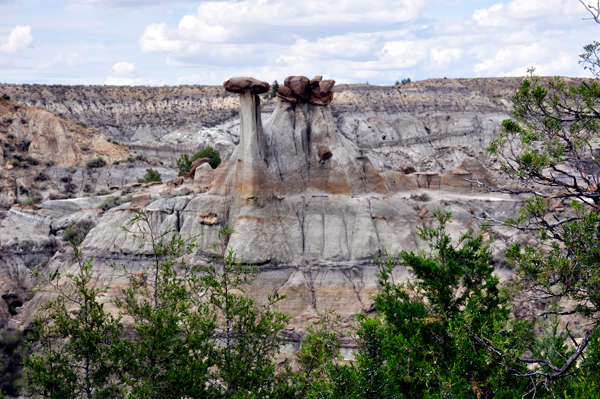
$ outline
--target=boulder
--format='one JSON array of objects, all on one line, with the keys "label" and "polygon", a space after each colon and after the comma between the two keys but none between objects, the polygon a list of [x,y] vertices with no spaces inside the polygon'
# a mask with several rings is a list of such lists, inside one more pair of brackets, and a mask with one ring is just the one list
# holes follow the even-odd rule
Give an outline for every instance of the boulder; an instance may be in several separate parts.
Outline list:
[{"label": "boulder", "polygon": [[315,78],[311,79],[310,82],[311,87],[314,88],[319,86],[319,82],[323,81],[322,80],[322,76],[315,76]]},{"label": "boulder", "polygon": [[293,97],[303,102],[309,102],[311,97],[311,88],[310,81],[307,77],[303,76],[290,76],[285,79],[284,83],[285,87],[287,87],[291,89]]},{"label": "boulder", "polygon": [[146,206],[151,200],[151,195],[149,194],[142,194],[140,195],[134,196],[127,209],[130,210],[138,210]]},{"label": "boulder", "polygon": [[193,182],[193,188],[199,188],[204,189],[208,188],[214,179],[214,172],[212,168],[209,163],[203,163],[198,166],[195,170]]},{"label": "boulder", "polygon": [[284,85],[279,88],[277,96],[283,100],[294,103],[297,102],[309,103],[313,105],[318,105],[322,106],[327,105],[333,100],[333,95],[332,90],[335,84],[335,80],[323,80],[321,75],[310,80],[306,77],[302,76],[289,76],[284,80]]},{"label": "boulder", "polygon": [[319,151],[318,155],[320,160],[323,161],[330,159],[333,155],[332,153],[327,147],[323,146],[319,146]]},{"label": "boulder", "polygon": [[320,106],[328,105],[333,99],[333,94],[332,90],[334,86],[335,82],[334,80],[322,80],[322,77],[315,77],[311,82],[312,91],[311,96],[310,103],[314,105],[322,105]]},{"label": "boulder", "polygon": [[183,177],[178,177],[167,181],[167,185],[172,186],[178,186],[184,183],[185,178]]},{"label": "boulder", "polygon": [[201,158],[197,159],[192,163],[189,174],[191,178],[194,178],[195,172],[196,169],[201,165],[208,163],[210,163],[211,159],[206,157],[205,158]]},{"label": "boulder", "polygon": [[230,79],[223,83],[226,91],[236,93],[251,92],[255,94],[260,94],[268,92],[270,89],[270,85],[266,82],[257,80],[257,79],[249,77],[235,77]]},{"label": "boulder", "polygon": [[292,92],[292,90],[288,87],[284,86],[280,86],[277,93],[276,92],[277,97],[281,98],[281,99],[286,101],[294,103],[298,101],[293,97]]},{"label": "boulder", "polygon": [[319,82],[319,88],[322,94],[326,95],[330,93],[332,91],[335,84],[335,80],[328,79],[330,80],[323,80]]},{"label": "boulder", "polygon": [[417,186],[413,180],[408,176],[401,172],[393,171],[382,172],[382,176],[388,189],[392,193],[396,193],[408,190],[413,190],[417,188]]},{"label": "boulder", "polygon": [[323,95],[323,94],[318,87],[317,87],[312,90],[312,92],[310,102],[313,105],[317,105],[324,106],[329,104],[333,99],[333,93],[331,92],[325,95]]}]

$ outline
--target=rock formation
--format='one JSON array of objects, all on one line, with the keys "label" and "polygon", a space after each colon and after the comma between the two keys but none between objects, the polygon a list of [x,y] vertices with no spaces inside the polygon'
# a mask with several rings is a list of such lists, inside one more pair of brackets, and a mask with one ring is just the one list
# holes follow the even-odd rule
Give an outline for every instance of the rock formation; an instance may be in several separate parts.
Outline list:
[{"label": "rock formation", "polygon": [[290,76],[284,80],[284,86],[281,85],[277,93],[277,97],[292,103],[299,102],[309,103],[315,105],[328,105],[333,99],[333,89],[335,82],[334,80],[322,80],[322,76],[318,76],[310,80],[303,76]]},{"label": "rock formation", "polygon": [[[393,254],[401,250],[416,250],[423,247],[415,228],[432,222],[430,208],[443,206],[452,209],[454,223],[449,224],[451,234],[457,237],[474,224],[472,212],[488,204],[472,203],[468,195],[459,198],[469,202],[468,207],[457,201],[447,203],[449,196],[446,192],[426,203],[417,203],[406,195],[421,187],[423,176],[438,176],[429,183],[429,189],[459,186],[457,171],[442,184],[438,172],[428,175],[408,169],[401,171],[381,170],[372,163],[370,153],[347,138],[332,112],[331,97],[334,81],[291,76],[280,91],[270,118],[263,123],[259,94],[268,90],[268,84],[249,78],[230,79],[223,86],[237,94],[240,104],[239,143],[227,161],[212,171],[207,163],[197,166],[193,183],[201,194],[159,197],[148,188],[141,195],[100,215],[96,209],[101,199],[50,201],[42,204],[33,213],[13,209],[0,226],[0,238],[14,249],[24,240],[27,232],[34,228],[41,233],[31,236],[39,246],[48,235],[67,225],[65,219],[89,217],[96,224],[83,243],[85,253],[93,257],[98,284],[111,287],[107,301],[126,281],[104,264],[106,260],[128,263],[143,262],[138,244],[132,236],[119,229],[132,215],[132,211],[145,205],[156,231],[175,230],[185,239],[197,236],[198,246],[205,250],[217,240],[219,226],[231,225],[235,231],[227,245],[245,260],[259,265],[262,272],[246,292],[258,301],[275,292],[287,295],[280,307],[293,318],[291,328],[298,337],[305,325],[333,306],[349,324],[356,313],[370,311],[372,307],[371,295],[377,292],[377,269],[370,258],[386,251]],[[10,318],[10,323],[27,323],[36,308],[49,297],[43,292],[24,304],[16,316]],[[74,265],[65,251],[53,256],[44,270],[70,270]],[[469,161],[460,167],[484,178],[486,171]],[[409,278],[406,270],[399,268],[393,274],[397,282]],[[517,204],[508,201],[500,212],[511,215]],[[18,227],[20,219],[27,220],[19,234],[11,234],[9,229]],[[199,252],[190,262],[204,262]],[[484,209],[492,214],[502,207],[494,204],[494,209]]]}]

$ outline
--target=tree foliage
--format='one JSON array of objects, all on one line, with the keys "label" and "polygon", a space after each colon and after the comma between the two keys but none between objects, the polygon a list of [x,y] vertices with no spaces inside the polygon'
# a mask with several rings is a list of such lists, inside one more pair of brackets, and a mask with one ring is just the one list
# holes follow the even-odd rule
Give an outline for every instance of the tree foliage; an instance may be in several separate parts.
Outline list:
[{"label": "tree foliage", "polygon": [[160,173],[156,170],[151,168],[147,168],[146,171],[145,175],[141,178],[137,178],[138,183],[148,183],[155,182],[162,183],[162,178]]},{"label": "tree foliage", "polygon": [[264,304],[258,307],[242,290],[247,287],[258,274],[257,267],[245,264],[231,249],[226,247],[233,230],[227,225],[218,232],[219,241],[212,247],[218,254],[216,262],[204,267],[202,280],[206,289],[206,301],[207,311],[216,318],[222,321],[214,331],[212,338],[216,344],[211,346],[209,356],[215,364],[210,374],[210,397],[219,398],[260,398],[269,397],[276,389],[276,370],[273,357],[279,352],[282,341],[279,333],[288,323],[290,318],[280,311],[275,310],[275,305],[285,297],[276,294],[268,295]]},{"label": "tree foliage", "polygon": [[[511,304],[509,292],[501,289],[489,261],[490,253],[488,245],[484,244],[482,235],[466,234],[461,237],[458,245],[454,246],[445,230],[451,214],[436,210],[439,227],[421,229],[420,237],[430,243],[431,254],[404,251],[398,257],[386,256],[375,260],[379,268],[381,292],[374,297],[377,316],[360,315],[356,329],[357,350],[355,363],[347,364],[330,360],[326,367],[329,384],[325,394],[316,397],[343,398],[415,398],[440,397],[513,398],[515,391],[524,391],[526,382],[515,376],[527,370],[518,360],[534,337],[531,323],[511,319]],[[394,269],[402,264],[414,274],[414,282],[396,283],[393,277]],[[503,353],[490,351],[488,347],[501,348]]]},{"label": "tree foliage", "polygon": [[27,375],[31,380],[36,393],[44,397],[56,399],[81,397],[94,398],[104,398],[112,396],[119,391],[114,378],[117,370],[111,348],[122,336],[122,326],[119,318],[107,313],[98,299],[107,291],[90,287],[94,277],[92,271],[92,260],[84,261],[80,248],[73,242],[74,256],[78,270],[74,273],[66,273],[67,282],[63,282],[59,273],[53,278],[48,278],[35,271],[34,274],[52,288],[57,297],[43,305],[35,318],[34,327],[38,338],[34,346],[35,352],[24,361],[27,371]]},{"label": "tree foliage", "polygon": [[84,261],[81,250],[73,243],[78,272],[68,275],[65,283],[60,275],[48,279],[35,273],[58,297],[43,306],[36,317],[35,330],[39,338],[35,348],[37,352],[26,360],[27,372],[36,394],[50,398],[96,397],[139,398],[264,398],[279,391],[275,357],[282,343],[279,333],[288,323],[289,317],[273,308],[283,298],[277,295],[269,296],[263,305],[259,306],[242,291],[258,274],[257,268],[243,263],[226,245],[233,231],[228,226],[219,230],[219,240],[213,248],[219,255],[214,260],[199,266],[187,262],[195,250],[195,237],[185,240],[173,230],[159,231],[148,212],[135,212],[123,229],[138,243],[138,251],[146,255],[146,259],[131,265],[108,263],[129,283],[113,301],[128,324],[126,335],[120,318],[109,315],[98,301],[107,289],[93,288],[92,260]]},{"label": "tree foliage", "polygon": [[[555,351],[532,351],[532,357],[526,360],[533,371],[529,376],[537,381],[537,385],[548,385],[548,381],[557,381],[554,385],[569,384],[598,393],[598,383],[586,378],[590,365],[585,353],[596,351],[597,335],[600,330],[600,245],[600,221],[597,216],[600,210],[600,85],[597,80],[587,80],[576,86],[558,77],[545,84],[531,70],[513,98],[514,119],[503,121],[501,134],[491,142],[488,151],[497,157],[504,171],[514,184],[507,192],[525,194],[524,204],[517,217],[503,221],[504,225],[534,234],[538,241],[537,245],[513,244],[507,253],[507,261],[518,268],[521,291],[547,308],[536,315],[541,324],[547,323],[547,317],[563,317],[575,314],[589,321],[577,333],[582,339],[576,340],[567,323],[565,329],[553,331],[544,342]],[[584,46],[585,53],[580,56],[580,63],[597,77],[599,72],[598,42]],[[584,4],[598,22],[598,8]],[[569,344],[558,345],[561,340]],[[576,383],[573,378],[583,379]]]},{"label": "tree foliage", "polygon": [[138,211],[123,228],[138,242],[138,251],[150,255],[150,262],[131,265],[110,264],[128,278],[129,286],[121,290],[122,295],[115,300],[115,304],[122,310],[123,315],[133,320],[134,339],[120,340],[114,351],[119,361],[119,383],[126,388],[126,398],[162,398],[201,397],[207,383],[207,373],[211,364],[207,357],[209,344],[208,338],[215,327],[215,318],[207,314],[199,299],[203,289],[197,271],[183,260],[183,255],[192,253],[195,247],[194,239],[186,241],[172,231],[157,232],[146,211]]},{"label": "tree foliage", "polygon": [[23,372],[23,361],[31,352],[30,342],[35,338],[29,332],[10,329],[0,329],[0,399],[3,393],[12,396],[17,396],[26,391],[29,382]]},{"label": "tree foliage", "polygon": [[177,166],[179,170],[179,176],[182,176],[184,172],[190,172],[190,170],[194,161],[201,158],[211,158],[210,165],[213,169],[218,167],[221,163],[220,152],[210,146],[205,146],[191,156],[191,157],[187,154],[182,154],[176,162]]}]

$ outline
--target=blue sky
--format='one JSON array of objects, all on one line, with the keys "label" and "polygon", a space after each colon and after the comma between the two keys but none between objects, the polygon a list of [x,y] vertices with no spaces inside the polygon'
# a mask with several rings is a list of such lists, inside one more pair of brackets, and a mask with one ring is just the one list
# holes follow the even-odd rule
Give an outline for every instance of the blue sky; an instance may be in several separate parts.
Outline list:
[{"label": "blue sky", "polygon": [[589,76],[577,63],[583,45],[600,38],[600,25],[588,20],[589,15],[579,0],[309,0],[216,0],[210,1],[124,0],[0,0],[0,83],[176,85],[181,84],[219,84],[231,76],[252,76],[267,81],[282,80],[289,75],[323,75],[341,82],[387,84],[409,77],[414,80],[442,77],[524,76],[528,67],[535,66],[540,75]]}]

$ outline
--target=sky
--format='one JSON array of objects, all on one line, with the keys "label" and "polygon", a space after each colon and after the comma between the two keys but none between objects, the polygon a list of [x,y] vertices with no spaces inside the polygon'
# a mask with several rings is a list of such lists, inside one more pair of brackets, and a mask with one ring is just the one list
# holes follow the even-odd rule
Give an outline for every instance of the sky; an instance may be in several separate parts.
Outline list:
[{"label": "sky", "polygon": [[534,66],[538,75],[591,76],[577,63],[584,45],[600,39],[600,25],[587,19],[590,15],[578,0],[200,0],[0,0],[0,83],[21,83],[107,85],[148,85],[219,84],[232,76],[250,76],[270,82],[292,75],[323,76],[341,83],[364,83],[388,85],[403,79],[515,76],[524,76],[528,68]]}]

